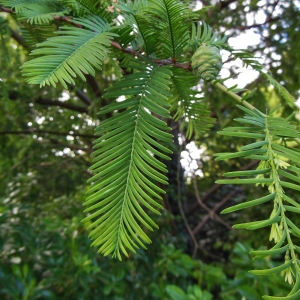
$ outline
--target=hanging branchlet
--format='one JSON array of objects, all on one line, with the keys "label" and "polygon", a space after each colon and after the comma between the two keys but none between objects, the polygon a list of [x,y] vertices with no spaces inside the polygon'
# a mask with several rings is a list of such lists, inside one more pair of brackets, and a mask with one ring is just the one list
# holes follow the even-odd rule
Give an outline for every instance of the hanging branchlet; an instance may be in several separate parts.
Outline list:
[{"label": "hanging branchlet", "polygon": [[238,118],[234,120],[246,126],[233,127],[229,127],[218,133],[227,136],[259,139],[260,141],[248,144],[240,148],[240,151],[232,153],[215,153],[216,160],[225,160],[240,157],[251,159],[259,160],[260,162],[256,170],[228,172],[222,175],[231,179],[216,180],[218,184],[254,184],[268,187],[268,194],[264,197],[241,203],[225,209],[221,213],[228,213],[252,207],[257,205],[261,205],[269,201],[273,201],[273,209],[268,219],[238,224],[234,224],[233,228],[240,229],[255,230],[266,227],[271,226],[269,240],[274,240],[275,244],[273,247],[267,250],[254,250],[249,253],[256,259],[264,259],[269,256],[284,255],[284,261],[281,265],[262,270],[254,270],[248,271],[254,275],[264,276],[276,273],[280,273],[287,282],[294,285],[289,294],[285,297],[262,296],[266,300],[294,300],[299,299],[300,295],[299,283],[300,273],[300,263],[299,258],[300,248],[294,244],[295,238],[300,238],[300,230],[290,219],[291,213],[300,213],[300,204],[287,195],[288,190],[292,190],[299,191],[300,175],[299,161],[300,162],[299,153],[295,150],[288,147],[287,140],[300,137],[300,133],[296,127],[283,118],[274,116],[272,114],[266,115],[256,109],[252,110],[238,105],[246,114],[243,118]]}]

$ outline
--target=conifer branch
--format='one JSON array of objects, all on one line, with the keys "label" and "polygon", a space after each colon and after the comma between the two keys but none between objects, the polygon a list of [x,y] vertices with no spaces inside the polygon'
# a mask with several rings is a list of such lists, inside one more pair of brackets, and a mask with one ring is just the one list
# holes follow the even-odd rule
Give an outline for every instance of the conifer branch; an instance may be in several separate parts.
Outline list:
[{"label": "conifer branch", "polygon": [[0,6],[0,12],[13,13],[14,13],[14,10],[11,9],[3,6]]},{"label": "conifer branch", "polygon": [[41,105],[53,106],[57,106],[71,110],[83,113],[88,113],[88,109],[85,107],[75,105],[68,103],[62,102],[62,101],[47,99],[39,98],[34,102]]}]

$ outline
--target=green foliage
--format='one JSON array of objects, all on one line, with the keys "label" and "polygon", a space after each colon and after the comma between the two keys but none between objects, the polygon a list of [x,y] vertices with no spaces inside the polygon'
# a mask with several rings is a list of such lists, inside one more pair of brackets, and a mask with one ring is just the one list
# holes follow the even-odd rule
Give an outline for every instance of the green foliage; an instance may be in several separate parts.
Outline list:
[{"label": "green foliage", "polygon": [[199,287],[195,285],[193,286],[189,286],[186,293],[180,288],[177,286],[172,285],[168,285],[166,290],[167,290],[168,295],[170,296],[172,300],[199,300],[211,300],[212,296],[209,292],[205,291],[203,292]]},{"label": "green foliage", "polygon": [[66,7],[72,10],[76,16],[80,16],[81,17],[89,15],[100,15],[101,13],[101,9],[103,9],[103,7],[101,7],[97,1],[85,0],[57,0]]},{"label": "green foliage", "polygon": [[168,58],[170,57],[174,60],[178,60],[182,54],[185,46],[188,40],[188,27],[187,23],[185,19],[185,13],[186,7],[176,1],[170,0],[150,0],[155,5],[151,9],[151,13],[158,18],[157,23],[156,21],[157,26],[156,31],[160,31],[159,41],[162,45],[162,51],[161,56],[164,58]]},{"label": "green foliage", "polygon": [[5,36],[7,35],[9,28],[7,21],[8,20],[6,20],[0,16],[0,28],[1,42],[2,48],[4,52],[4,55],[3,55],[7,62],[9,62],[9,54],[6,45],[5,40]]},{"label": "green foliage", "polygon": [[[134,49],[143,49],[147,55],[154,54],[157,48],[158,39],[152,24],[151,21],[151,17],[148,11],[150,8],[150,1],[127,1],[126,4],[122,2],[115,6],[120,10],[120,12],[126,16],[123,21],[123,25],[130,29],[130,35],[135,39],[130,43]],[[133,31],[133,26],[136,26],[137,30]],[[119,44],[123,46],[123,42]]]},{"label": "green foliage", "polygon": [[39,49],[32,51],[32,55],[44,55],[25,63],[23,67],[23,72],[24,76],[28,77],[27,82],[31,84],[39,84],[40,86],[51,85],[55,86],[58,81],[62,83],[64,87],[67,87],[66,82],[74,84],[72,77],[79,76],[85,81],[84,74],[95,74],[93,67],[101,69],[101,65],[110,50],[107,49],[114,34],[109,32],[109,25],[98,17],[90,17],[83,20],[74,20],[79,24],[87,28],[73,28],[69,26],[63,26],[59,32],[59,36],[50,38],[50,39],[38,45]]},{"label": "green foliage", "polygon": [[287,102],[290,106],[294,107],[295,103],[294,105],[295,100],[293,96],[279,83],[278,83],[269,71],[265,69],[265,68],[249,51],[243,50],[236,50],[228,48],[227,48],[235,58],[239,58],[246,64],[244,65],[250,66],[255,70],[259,72],[264,77],[274,86],[279,93]]},{"label": "green foliage", "polygon": [[[246,101],[256,96],[253,89],[240,97],[235,87],[228,89],[221,85],[217,77],[222,65],[220,50],[225,50],[256,70],[273,85],[294,110],[294,99],[250,52],[233,49],[204,22],[199,24],[197,15],[183,2],[173,0],[121,1],[113,7],[109,2],[100,3],[88,0],[62,0],[58,1],[18,0],[13,1],[1,1],[2,5],[12,8],[21,22],[25,20],[34,27],[23,29],[24,45],[32,47],[37,42],[37,48],[30,54],[39,56],[24,63],[21,69],[29,84],[38,84],[46,89],[33,95],[37,104],[43,102],[38,96],[52,94],[58,99],[64,91],[56,92],[50,88],[60,82],[64,89],[77,88],[77,76],[84,81],[91,81],[91,74],[108,89],[104,96],[94,81],[90,86],[97,96],[100,109],[99,120],[95,118],[90,124],[96,126],[92,168],[88,196],[84,203],[86,216],[83,220],[84,226],[89,230],[93,245],[99,248],[98,252],[122,259],[122,255],[129,256],[130,251],[136,253],[136,262],[147,264],[143,259],[145,244],[151,244],[151,230],[158,228],[161,205],[161,184],[167,184],[167,167],[161,160],[170,160],[172,135],[168,133],[171,122],[169,112],[173,112],[173,120],[181,123],[178,131],[186,130],[185,135],[188,139],[195,137],[202,139],[209,129],[212,136],[215,130],[208,105],[207,96],[215,87],[244,105],[239,107],[247,115],[234,119],[245,126],[226,127],[220,134],[235,147],[236,137],[254,139],[234,152],[214,153],[218,161],[234,159],[237,167],[244,158],[259,161],[256,170],[227,171],[223,176],[236,178],[218,180],[217,183],[233,185],[255,184],[261,188],[268,187],[268,193],[226,209],[224,213],[259,207],[265,208],[273,202],[273,207],[268,219],[233,225],[237,229],[243,228],[254,230],[271,226],[270,240],[274,240],[276,246],[250,251],[251,255],[265,263],[267,258],[285,254],[284,261],[280,265],[276,263],[250,272],[249,276],[282,274],[293,287],[286,297],[264,296],[264,299],[295,299],[299,297],[300,269],[298,257],[300,249],[296,242],[300,235],[297,223],[291,220],[290,213],[299,213],[300,207],[295,197],[299,191],[300,169],[299,150],[295,147],[300,138],[299,130],[275,110],[265,114]],[[53,292],[53,282],[36,280],[34,273],[28,266],[33,260],[26,261],[21,265],[12,267],[13,279],[6,279],[3,275],[9,269],[6,257],[5,270],[0,272],[0,278],[7,287],[2,293],[15,298],[55,298],[59,291]],[[191,278],[200,282],[202,277],[193,269],[204,268],[181,252],[158,244],[163,256],[152,261],[163,276]],[[151,294],[139,288],[137,292],[150,297],[180,299],[212,299],[217,293],[212,285],[203,290],[188,279],[181,284],[173,279],[166,283],[155,285]],[[69,245],[65,249],[71,249],[72,264],[70,274],[77,267],[78,276],[74,281],[74,287],[82,281],[85,275],[93,276],[101,272],[100,266],[86,255],[81,255]],[[117,283],[126,276],[121,272],[117,272],[103,279],[105,288],[103,294],[108,297],[115,295],[115,299],[121,299],[121,290]],[[52,25],[44,26],[58,19],[70,23],[56,31],[57,36],[48,37]],[[51,227],[53,215],[38,219],[47,233],[59,230]],[[191,73],[193,67],[199,77],[209,81],[214,80],[205,95],[206,85],[198,82],[198,78]],[[75,223],[74,227],[83,230],[77,219],[67,224],[57,218],[53,223],[68,227]],[[24,152],[36,140],[28,138],[28,145],[20,150],[22,160],[31,160],[31,156],[24,156]],[[73,284],[69,291],[62,278],[61,283],[67,297],[75,295]],[[22,147],[8,139],[4,141],[7,153],[14,147]],[[181,192],[179,167],[169,177],[173,180],[172,176],[177,172],[177,191]],[[7,43],[3,38],[7,22],[1,18],[1,35],[3,44]],[[52,265],[60,262],[59,253],[51,252]],[[249,289],[242,285],[238,294],[249,298]],[[89,297],[86,283],[82,285],[81,298]],[[51,100],[51,104],[74,109],[74,103],[65,105]],[[84,142],[80,140],[72,145],[74,149],[82,149]],[[8,118],[4,124],[7,131],[14,122]],[[75,105],[75,110],[89,112],[87,108]],[[67,136],[74,135],[73,127],[67,127]],[[22,126],[29,127],[25,111]],[[266,290],[260,289],[259,293],[278,292],[270,288]],[[6,103],[5,112],[17,107]],[[29,90],[22,97],[31,99],[32,94]],[[132,266],[130,261],[124,263],[128,272]],[[4,92],[5,98],[14,97],[13,93]],[[54,198],[67,203],[66,196]],[[232,300],[231,296],[219,294],[226,300]],[[52,194],[59,193],[59,182]],[[102,74],[97,76],[95,69],[102,69]],[[14,284],[21,286],[19,290],[13,291]],[[23,170],[13,176],[25,176]],[[2,208],[6,217],[11,213]],[[83,251],[95,254],[83,246]],[[20,40],[16,32],[12,31],[16,39]],[[115,103],[110,103],[112,97],[117,99]],[[36,120],[43,123],[37,113]],[[113,78],[125,77],[115,82]],[[11,204],[12,215],[16,211]],[[91,102],[84,97],[83,103]],[[219,277],[225,281],[223,272]],[[4,79],[7,86],[10,79]],[[181,203],[179,209],[183,218]],[[69,179],[69,187],[74,182]],[[83,94],[77,91],[76,97]],[[92,282],[98,284],[99,278]],[[86,190],[80,185],[81,192]],[[42,146],[37,152],[42,153]]]},{"label": "green foliage", "polygon": [[14,0],[12,1],[2,1],[4,5],[15,9],[16,13],[19,15],[19,19],[25,19],[31,24],[47,24],[53,20],[54,16],[62,16],[68,12],[64,6],[60,5],[58,1],[51,1],[47,0],[43,1],[31,0]]},{"label": "green foliage", "polygon": [[[291,212],[298,213],[300,207],[298,203],[287,195],[287,189],[300,190],[299,186],[295,183],[300,183],[299,170],[300,157],[298,152],[289,148],[290,141],[300,137],[300,132],[286,120],[280,117],[274,117],[271,113],[266,115],[255,109],[252,111],[246,108],[239,106],[247,114],[242,118],[237,118],[236,121],[247,126],[241,127],[228,127],[218,134],[240,137],[244,137],[260,139],[260,141],[242,146],[239,152],[231,153],[216,153],[217,160],[223,160],[241,157],[258,160],[260,161],[256,170],[231,172],[223,174],[226,177],[243,177],[232,179],[218,180],[217,183],[226,184],[254,184],[268,187],[269,195],[261,198],[242,203],[226,209],[222,213],[227,213],[247,208],[273,200],[274,206],[269,218],[265,220],[239,224],[232,226],[238,229],[245,228],[249,230],[256,230],[267,226],[271,226],[270,240],[274,240],[275,246],[268,250],[251,251],[250,253],[256,259],[260,259],[266,257],[285,253],[283,264],[270,269],[249,271],[255,275],[268,275],[279,272],[285,276],[285,280],[291,284],[295,282],[295,286],[285,299],[297,299],[300,293],[298,289],[300,270],[300,263],[297,257],[299,250],[294,244],[292,237],[300,238],[300,232],[298,228],[287,216]],[[277,299],[276,297],[264,296],[264,299]]]},{"label": "green foliage", "polygon": [[28,26],[27,24],[20,28],[22,36],[27,46],[31,49],[33,48],[38,44],[43,42],[49,38],[53,37],[53,30],[55,30],[53,25],[52,24],[34,25]]},{"label": "green foliage", "polygon": [[204,21],[201,25],[198,21],[197,25],[193,24],[192,29],[191,37],[190,39],[190,43],[193,47],[195,52],[197,48],[198,48],[203,44],[204,44],[220,48],[223,48],[227,46],[226,41],[228,36],[224,35],[223,37],[219,36],[214,32],[210,26],[208,26]]},{"label": "green foliage", "polygon": [[182,123],[180,129],[182,129],[186,126],[187,127],[186,134],[187,138],[191,138],[194,133],[199,136],[208,130],[212,127],[214,123],[214,119],[210,117],[210,112],[205,102],[204,97],[199,97],[199,92],[192,88],[197,84],[198,80],[196,76],[187,71],[180,69],[173,68],[171,80],[172,80],[171,93],[172,94],[169,100],[172,105],[171,110],[175,112],[175,113],[173,118],[177,121],[182,119]]},{"label": "green foliage", "polygon": [[[253,260],[249,255],[249,253],[252,249],[250,245],[237,242],[231,254],[231,261],[234,262],[235,268],[234,278],[225,285],[222,286],[221,298],[224,300],[234,300],[239,298],[237,297],[244,297],[250,300],[260,300],[262,294],[275,294],[281,297],[290,291],[290,285],[286,283],[282,282],[282,278],[277,274],[272,274],[266,277],[262,280],[255,275],[242,271],[251,268],[263,269],[276,267],[278,263],[266,257],[266,258],[258,260]],[[261,251],[262,247],[260,247]]]},{"label": "green foliage", "polygon": [[170,153],[169,149],[154,140],[158,138],[164,142],[170,143],[172,135],[165,133],[168,128],[165,123],[154,117],[151,112],[163,117],[168,117],[168,111],[164,108],[168,106],[167,100],[169,95],[170,73],[169,68],[159,68],[153,64],[144,64],[132,63],[140,71],[129,75],[114,85],[106,95],[107,97],[130,96],[124,101],[106,106],[99,112],[102,114],[126,108],[123,112],[103,121],[96,130],[95,134],[101,136],[95,142],[93,157],[94,164],[91,169],[94,175],[89,181],[94,182],[89,191],[89,196],[85,204],[89,206],[84,212],[96,211],[82,221],[85,222],[98,217],[87,229],[94,228],[90,235],[94,241],[92,245],[100,247],[99,251],[105,255],[112,253],[121,260],[121,252],[128,256],[126,248],[134,252],[137,247],[145,247],[143,242],[149,243],[150,239],[140,227],[139,223],[151,230],[157,226],[150,218],[142,206],[155,213],[159,213],[157,209],[163,207],[155,201],[150,196],[160,199],[159,193],[163,191],[153,183],[153,180],[166,184],[167,177],[160,172],[167,172],[166,166],[156,159],[153,155],[168,159],[163,152]]}]

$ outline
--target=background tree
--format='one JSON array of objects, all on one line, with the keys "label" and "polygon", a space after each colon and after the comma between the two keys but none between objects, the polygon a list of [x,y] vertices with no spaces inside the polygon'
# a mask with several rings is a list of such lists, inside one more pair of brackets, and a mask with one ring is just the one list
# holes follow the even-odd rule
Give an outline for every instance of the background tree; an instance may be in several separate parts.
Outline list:
[{"label": "background tree", "polygon": [[[85,200],[86,182],[90,176],[85,170],[89,167],[94,128],[99,124],[98,109],[111,102],[110,97],[104,96],[104,90],[132,70],[121,66],[128,64],[131,54],[120,51],[127,41],[117,41],[113,55],[117,58],[108,60],[94,76],[86,75],[86,83],[76,79],[74,83],[63,86],[39,88],[25,83],[19,69],[36,42],[42,42],[70,20],[70,16],[83,15],[90,7],[85,5],[88,1],[62,1],[48,12],[46,2],[42,4],[45,11],[42,17],[34,15],[42,1],[26,1],[33,7],[22,5],[22,1],[0,1],[2,42],[1,69],[2,126],[1,131],[1,186],[1,238],[2,242],[0,279],[3,287],[1,294],[8,299],[106,298],[111,299],[184,299],[188,294],[196,299],[239,299],[241,295],[247,299],[259,299],[262,294],[286,295],[289,288],[276,276],[261,283],[255,276],[245,274],[246,270],[253,269],[253,263],[247,255],[251,247],[258,248],[268,232],[258,233],[262,236],[229,230],[233,223],[252,221],[258,213],[266,218],[271,207],[266,204],[261,212],[254,208],[246,215],[238,212],[222,218],[215,214],[229,204],[255,198],[253,194],[259,193],[259,188],[214,185],[215,181],[225,172],[242,169],[249,171],[256,163],[246,164],[242,158],[215,164],[213,154],[228,151],[228,145],[234,150],[239,150],[243,143],[229,136],[216,136],[216,132],[231,124],[233,119],[240,115],[231,98],[208,83],[202,86],[207,103],[211,109],[211,116],[217,119],[213,128],[205,134],[188,134],[185,139],[185,130],[180,127],[180,121],[170,123],[175,142],[172,159],[168,164],[169,185],[163,203],[166,209],[162,216],[153,218],[160,227],[147,251],[140,250],[129,260],[121,263],[101,258],[91,249],[82,224],[81,203]],[[261,35],[261,43],[250,51],[266,58],[264,63],[271,68],[276,79],[284,84],[295,97],[299,96],[299,65],[297,44],[299,32],[299,6],[296,1],[270,2],[223,1],[219,3],[202,3],[213,6],[191,16],[195,21],[204,19],[210,26],[230,36],[255,28]],[[178,162],[180,153],[185,146],[190,147],[192,141],[205,152],[197,161],[203,175],[190,177],[186,186],[182,170]],[[259,77],[249,88],[259,87],[251,101],[258,109],[265,111],[266,106],[273,108],[282,100],[263,78]],[[255,261],[258,269],[278,266],[280,259]],[[246,16],[263,14],[267,15],[265,21],[260,24],[249,24]],[[112,18],[114,11],[110,3],[101,1],[106,18]],[[285,118],[293,111],[289,106],[284,105],[278,110]],[[229,77],[234,78],[236,74],[235,69],[231,67]],[[175,79],[188,74],[181,70]],[[245,245],[234,243],[238,240],[245,241]],[[181,146],[177,141],[178,137],[182,140]],[[186,0],[191,6],[197,4]],[[108,112],[103,119],[112,115]],[[297,197],[296,190],[291,197]],[[20,14],[15,17],[14,10]]]}]

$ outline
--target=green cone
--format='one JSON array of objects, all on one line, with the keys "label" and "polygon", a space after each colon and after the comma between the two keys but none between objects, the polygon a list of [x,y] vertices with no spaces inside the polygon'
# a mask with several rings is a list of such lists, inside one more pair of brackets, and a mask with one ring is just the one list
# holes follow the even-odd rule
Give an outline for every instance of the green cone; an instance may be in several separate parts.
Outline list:
[{"label": "green cone", "polygon": [[191,58],[192,64],[191,64],[197,76],[205,80],[206,81],[211,81],[215,79],[219,73],[222,67],[222,58],[220,54],[220,50],[216,47],[203,44],[199,47]]}]

